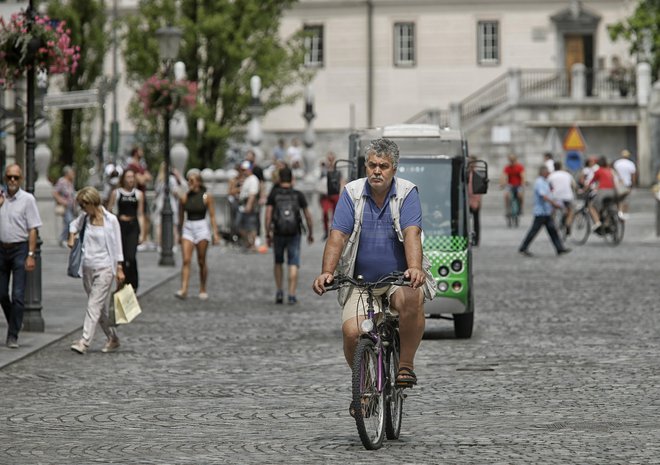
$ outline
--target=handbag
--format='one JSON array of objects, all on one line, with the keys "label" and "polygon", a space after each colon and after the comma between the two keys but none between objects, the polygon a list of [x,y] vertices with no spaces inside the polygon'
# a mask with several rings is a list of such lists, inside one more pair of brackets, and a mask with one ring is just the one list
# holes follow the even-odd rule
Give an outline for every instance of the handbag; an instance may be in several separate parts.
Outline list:
[{"label": "handbag", "polygon": [[84,216],[82,228],[77,238],[75,239],[74,244],[69,254],[68,260],[67,273],[68,276],[76,278],[82,278],[80,272],[83,255],[83,243],[87,220],[87,215]]},{"label": "handbag", "polygon": [[142,312],[132,285],[126,284],[121,289],[114,293],[114,316],[115,324],[125,324],[129,323]]},{"label": "handbag", "polygon": [[56,204],[55,209],[55,214],[59,216],[64,216],[64,215],[66,212],[66,206],[61,204]]}]

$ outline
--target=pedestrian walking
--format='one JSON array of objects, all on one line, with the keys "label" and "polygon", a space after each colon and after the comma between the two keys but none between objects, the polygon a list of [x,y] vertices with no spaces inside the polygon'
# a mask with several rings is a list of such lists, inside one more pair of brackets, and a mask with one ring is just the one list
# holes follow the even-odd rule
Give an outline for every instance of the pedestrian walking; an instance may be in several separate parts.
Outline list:
[{"label": "pedestrian walking", "polygon": [[555,163],[552,152],[546,152],[543,154],[544,160],[544,164],[547,168],[549,173],[553,173],[555,169]]},{"label": "pedestrian walking", "polygon": [[94,187],[86,186],[78,192],[76,199],[82,212],[70,225],[68,243],[69,247],[73,247],[74,238],[84,227],[83,256],[81,263],[83,287],[88,297],[86,312],[83,325],[82,337],[71,345],[71,350],[81,354],[86,353],[93,339],[97,325],[100,325],[107,338],[106,342],[101,351],[105,353],[116,351],[121,345],[115,329],[110,323],[109,314],[109,303],[115,278],[119,287],[125,279],[122,263],[124,259],[122,248],[120,225],[117,217],[102,206],[100,194]]},{"label": "pedestrian walking", "polygon": [[[319,199],[322,210],[322,215],[324,231],[323,241],[327,240],[330,224],[339,199],[339,194],[342,188],[341,173],[336,171],[335,164],[336,156],[333,152],[329,152],[326,157],[323,163],[319,189],[320,199]],[[332,177],[334,173],[338,185],[332,184],[333,190],[329,190],[328,177]]]},{"label": "pedestrian walking", "polygon": [[549,173],[547,168],[544,164],[539,170],[539,175],[534,184],[534,203],[533,210],[534,220],[532,225],[519,249],[519,253],[527,257],[532,257],[533,255],[529,250],[529,246],[544,225],[559,256],[572,251],[563,245],[559,237],[552,218],[553,207],[559,208],[563,205],[552,197],[550,185],[547,180]]},{"label": "pedestrian walking", "polygon": [[[161,218],[165,199],[165,163],[162,161],[154,184],[155,195],[153,206],[150,216],[156,237],[156,244],[160,249],[162,238]],[[178,217],[179,197],[181,189],[183,185],[183,180],[181,175],[176,168],[171,168],[168,179],[169,183],[169,197],[173,223],[174,227],[174,243],[178,244],[179,240],[178,235]]]},{"label": "pedestrian walking", "polygon": [[309,244],[313,243],[313,226],[312,219],[307,202],[303,193],[293,188],[293,178],[291,169],[286,167],[279,170],[279,184],[273,188],[267,199],[265,219],[268,247],[272,246],[274,253],[274,275],[276,287],[276,304],[283,304],[283,271],[284,255],[286,251],[288,268],[288,292],[287,301],[289,305],[297,303],[296,292],[300,259],[302,217],[304,214],[307,230],[307,240]]},{"label": "pedestrian walking", "polygon": [[[0,303],[3,309],[8,326],[6,342],[7,348],[19,348],[18,339],[22,325],[25,302],[24,302],[27,273],[33,271],[36,265],[35,252],[37,245],[37,229],[42,226],[41,220],[35,199],[33,195],[21,189],[22,171],[19,165],[13,163],[6,168],[5,173],[6,193],[0,190]],[[10,278],[12,283],[11,294],[10,298],[9,288]]]},{"label": "pedestrian walking", "polygon": [[139,249],[149,249],[150,245],[149,240],[151,228],[151,223],[149,213],[149,207],[146,196],[147,185],[153,180],[151,173],[149,172],[147,163],[144,157],[144,153],[141,147],[135,146],[131,151],[131,155],[127,162],[125,169],[132,169],[135,174],[136,184],[137,188],[143,193],[144,201],[144,215],[143,228],[142,232],[144,240]]},{"label": "pedestrian walking", "polygon": [[74,185],[75,177],[75,171],[70,165],[63,166],[62,175],[57,181],[54,187],[52,194],[55,200],[55,213],[62,217],[63,227],[59,239],[60,244],[65,248],[67,244],[70,222],[74,219],[75,211],[75,189]]},{"label": "pedestrian walking", "polygon": [[256,252],[257,250],[255,243],[259,224],[259,210],[260,182],[256,175],[252,172],[253,167],[251,162],[246,160],[241,163],[241,167],[244,177],[239,196],[239,212],[238,217],[239,231],[246,250],[250,252]]},{"label": "pedestrian walking", "polygon": [[119,187],[112,192],[109,202],[111,211],[117,216],[120,226],[122,247],[124,260],[123,267],[126,283],[132,285],[134,290],[138,290],[139,280],[137,257],[138,245],[146,240],[144,225],[144,210],[145,206],[144,195],[136,186],[136,179],[134,171],[129,168],[124,171],[121,177]]},{"label": "pedestrian walking", "polygon": [[478,246],[480,242],[480,211],[482,194],[474,194],[473,189],[473,177],[475,165],[477,158],[476,156],[469,156],[468,161],[468,203],[473,222],[473,230],[474,234],[473,239],[473,245]]},{"label": "pedestrian walking", "polygon": [[[197,250],[197,259],[200,276],[199,292],[198,296],[200,300],[208,300],[208,295],[206,287],[208,272],[208,267],[206,259],[208,247],[211,242],[215,245],[219,243],[219,234],[216,222],[214,201],[212,195],[208,194],[205,187],[199,170],[190,170],[187,174],[188,192],[181,196],[179,210],[179,232],[182,256],[181,287],[174,295],[180,299],[187,299],[193,250]],[[208,213],[211,228],[206,219]]]}]

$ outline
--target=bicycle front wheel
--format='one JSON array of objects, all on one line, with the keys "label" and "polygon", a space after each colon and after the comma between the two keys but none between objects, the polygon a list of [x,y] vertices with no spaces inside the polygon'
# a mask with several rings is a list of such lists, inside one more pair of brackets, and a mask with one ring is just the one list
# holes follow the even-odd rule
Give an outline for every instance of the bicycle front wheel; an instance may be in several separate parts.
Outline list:
[{"label": "bicycle front wheel", "polygon": [[385,413],[383,392],[378,390],[378,378],[383,374],[379,366],[378,357],[374,342],[366,337],[359,341],[354,358],[352,370],[352,409],[360,438],[365,448],[369,450],[379,449],[382,445],[384,438]]},{"label": "bicycle front wheel", "polygon": [[581,211],[576,212],[572,225],[571,237],[574,242],[579,245],[585,244],[587,240],[590,233],[590,220],[588,212],[584,210],[579,210]]},{"label": "bicycle front wheel", "polygon": [[396,387],[396,380],[399,368],[399,339],[398,330],[395,330],[391,347],[388,351],[387,356],[387,379],[385,408],[386,418],[385,429],[387,439],[398,439],[400,432],[402,420],[403,404],[404,398],[403,389]]}]

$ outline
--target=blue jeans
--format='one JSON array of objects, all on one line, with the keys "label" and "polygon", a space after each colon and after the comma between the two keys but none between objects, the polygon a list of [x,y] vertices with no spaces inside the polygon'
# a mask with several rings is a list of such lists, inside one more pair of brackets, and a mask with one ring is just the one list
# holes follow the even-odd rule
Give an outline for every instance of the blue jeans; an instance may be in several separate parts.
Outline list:
[{"label": "blue jeans", "polygon": [[[8,325],[8,337],[17,338],[23,322],[25,288],[27,273],[25,269],[25,262],[28,251],[28,243],[25,242],[10,248],[5,248],[0,246],[0,303],[3,309]],[[12,285],[11,300],[9,293],[9,287],[10,275],[12,278]]]},{"label": "blue jeans", "polygon": [[67,241],[69,233],[69,226],[70,222],[74,220],[74,213],[73,206],[69,206],[71,207],[67,207],[63,216],[63,228],[60,237],[60,241]]},{"label": "blue jeans", "polygon": [[533,224],[519,249],[521,251],[526,251],[533,240],[544,225],[557,252],[558,253],[564,249],[551,216],[541,215],[543,216],[535,216]]}]

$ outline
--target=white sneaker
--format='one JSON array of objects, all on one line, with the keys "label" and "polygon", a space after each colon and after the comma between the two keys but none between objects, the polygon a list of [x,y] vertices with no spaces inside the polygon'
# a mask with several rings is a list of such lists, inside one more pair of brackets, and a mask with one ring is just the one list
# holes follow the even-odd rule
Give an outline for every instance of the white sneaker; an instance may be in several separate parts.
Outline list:
[{"label": "white sneaker", "polygon": [[71,345],[71,350],[83,355],[87,352],[88,346],[84,344],[83,340],[78,340]]}]

